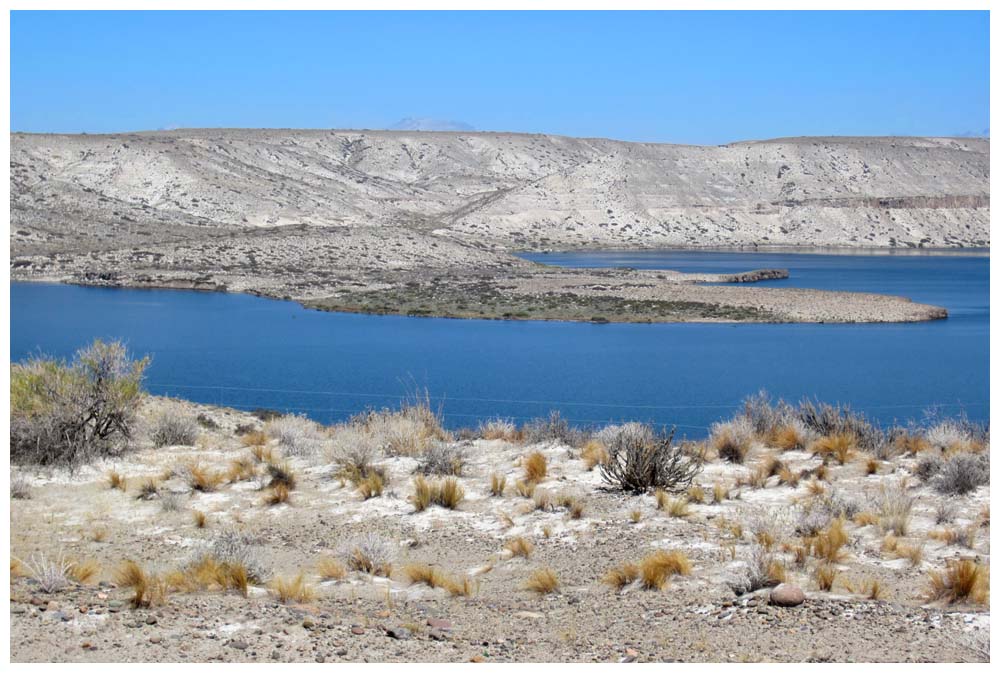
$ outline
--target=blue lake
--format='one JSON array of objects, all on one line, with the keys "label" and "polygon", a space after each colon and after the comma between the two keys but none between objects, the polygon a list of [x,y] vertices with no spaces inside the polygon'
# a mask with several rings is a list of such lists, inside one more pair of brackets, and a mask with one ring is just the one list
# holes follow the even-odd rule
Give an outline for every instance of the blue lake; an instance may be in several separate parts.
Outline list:
[{"label": "blue lake", "polygon": [[930,323],[871,325],[594,324],[460,320],[324,313],[306,310],[296,304],[247,296],[164,290],[111,289],[24,283],[11,283],[11,360],[40,352],[65,357],[95,337],[124,339],[134,353],[153,355],[147,386],[151,392],[246,409],[264,407],[304,413],[322,422],[341,420],[367,407],[395,406],[413,386],[427,387],[450,427],[473,426],[481,419],[498,415],[520,421],[556,410],[580,425],[635,419],[678,426],[679,435],[702,436],[713,421],[730,416],[742,398],[762,388],[794,402],[805,396],[849,404],[885,423],[919,417],[933,405],[949,415],[964,410],[973,421],[989,419],[989,257],[691,252],[659,251],[638,253],[566,253],[529,256],[544,263],[583,266],[624,266],[718,272],[774,267],[790,269],[791,278],[765,285],[883,292],[947,307],[951,318]]}]

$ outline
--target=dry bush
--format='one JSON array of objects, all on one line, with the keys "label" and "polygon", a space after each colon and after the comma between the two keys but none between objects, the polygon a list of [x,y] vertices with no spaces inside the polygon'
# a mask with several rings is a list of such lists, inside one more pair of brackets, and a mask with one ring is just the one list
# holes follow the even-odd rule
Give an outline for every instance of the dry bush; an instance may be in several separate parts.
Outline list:
[{"label": "dry bush", "polygon": [[518,437],[517,429],[514,423],[507,419],[495,418],[480,423],[478,427],[478,435],[484,439],[489,440],[504,440],[510,442],[516,441]]},{"label": "dry bush", "polygon": [[907,455],[915,456],[932,448],[930,444],[923,436],[905,431],[900,431],[895,437],[893,441],[893,445],[896,452]]},{"label": "dry bush", "polygon": [[490,477],[490,494],[495,497],[502,497],[506,487],[506,475],[496,473],[492,473]]},{"label": "dry bush", "polygon": [[463,576],[460,578],[454,578],[450,577],[446,578],[444,586],[451,596],[455,597],[460,596],[469,597],[476,593],[478,586],[477,582],[467,576]]},{"label": "dry bush", "polygon": [[54,593],[62,590],[69,586],[71,574],[74,563],[65,559],[61,551],[55,558],[50,558],[44,555],[34,555],[27,561],[17,559],[21,567],[21,572],[36,582],[40,591],[47,593]]},{"label": "dry bush", "polygon": [[571,429],[568,423],[557,410],[552,410],[548,417],[532,419],[525,424],[521,431],[524,443],[535,444],[543,442],[556,442],[574,447],[581,438],[580,433]]},{"label": "dry bush", "polygon": [[463,447],[459,444],[450,444],[436,440],[429,443],[423,454],[419,459],[417,471],[424,475],[461,476],[466,459]]},{"label": "dry bush", "polygon": [[541,452],[536,451],[529,454],[522,459],[522,464],[524,471],[524,481],[532,484],[536,484],[544,480],[547,474],[547,461],[545,457]]},{"label": "dry bush", "polygon": [[891,447],[885,432],[867,420],[864,415],[851,410],[849,406],[832,405],[804,400],[799,404],[798,413],[799,419],[811,430],[822,436],[846,435],[852,437],[854,447],[884,460],[890,457],[887,452]]},{"label": "dry bush", "polygon": [[127,479],[116,471],[114,469],[108,473],[108,487],[112,490],[118,490],[125,492],[127,488]]},{"label": "dry bush", "polygon": [[115,581],[119,587],[131,589],[133,593],[130,602],[133,608],[149,607],[165,603],[169,588],[163,577],[153,573],[149,573],[133,560],[127,560],[118,569],[115,576]]},{"label": "dry bush", "polygon": [[943,542],[947,545],[953,545],[957,544],[968,549],[974,549],[979,527],[978,522],[965,526],[935,530],[928,533],[928,538]]},{"label": "dry bush", "polygon": [[553,508],[553,503],[551,494],[546,490],[539,489],[535,491],[533,499],[533,509],[536,511],[551,511]]},{"label": "dry bush", "polygon": [[794,489],[798,486],[800,479],[800,475],[794,472],[787,467],[783,467],[778,473],[779,483],[786,485]]},{"label": "dry bush", "polygon": [[136,498],[140,500],[151,500],[155,498],[159,495],[159,482],[154,478],[146,478],[140,484]]},{"label": "dry bush", "polygon": [[963,558],[947,561],[944,571],[934,571],[930,572],[927,598],[932,601],[943,600],[951,604],[961,602],[971,602],[983,605],[989,605],[989,567],[980,564],[976,559]]},{"label": "dry bush", "polygon": [[177,475],[184,479],[190,488],[195,491],[202,492],[215,492],[225,480],[225,475],[220,472],[208,469],[197,463],[192,463],[177,470]]},{"label": "dry bush", "polygon": [[513,557],[521,557],[526,558],[530,557],[534,549],[534,545],[524,537],[518,536],[507,541],[504,546],[508,551],[510,551]]},{"label": "dry bush", "polygon": [[796,418],[791,420],[777,429],[770,438],[770,443],[775,447],[784,451],[790,451],[794,450],[801,451],[806,449],[816,436],[800,421]]},{"label": "dry bush", "polygon": [[438,495],[435,499],[435,503],[445,508],[454,510],[464,498],[464,490],[455,478],[447,478],[438,486]]},{"label": "dry bush", "polygon": [[826,563],[819,564],[814,572],[814,576],[818,587],[821,591],[828,592],[832,590],[834,583],[838,574],[837,570],[833,565]]},{"label": "dry bush", "polygon": [[893,533],[888,533],[883,539],[881,546],[882,552],[890,554],[895,558],[904,558],[908,560],[911,566],[916,567],[921,565],[923,558],[923,545],[912,545],[902,542]]},{"label": "dry bush", "polygon": [[868,494],[880,519],[880,525],[884,531],[890,531],[899,536],[905,536],[908,531],[913,508],[916,498],[908,493],[904,480],[882,485],[875,491]]},{"label": "dry bush", "polygon": [[934,478],[934,488],[943,495],[965,495],[973,491],[980,486],[989,484],[989,453],[979,455],[959,453],[952,456],[942,463]]},{"label": "dry bush", "polygon": [[858,513],[853,519],[854,523],[860,527],[875,525],[879,523],[879,517],[872,512],[864,511]]},{"label": "dry bush", "polygon": [[672,498],[668,496],[662,508],[671,518],[684,518],[690,516],[691,512],[689,506],[687,498],[682,496],[676,498]]},{"label": "dry bush", "polygon": [[732,463],[743,464],[754,446],[755,434],[752,426],[744,417],[738,417],[730,421],[713,424],[710,430],[709,443],[721,459]]},{"label": "dry bush", "polygon": [[165,580],[170,589],[192,593],[203,591],[218,590],[225,591],[234,590],[247,598],[251,582],[250,573],[245,566],[237,562],[221,562],[209,554],[203,554],[190,562],[182,569],[167,574]]},{"label": "dry bush", "polygon": [[280,577],[273,579],[269,586],[270,593],[281,603],[307,604],[315,599],[316,592],[314,587],[307,582],[304,575],[301,573],[292,578]]},{"label": "dry bush", "polygon": [[301,415],[289,415],[272,419],[266,423],[264,430],[269,437],[276,440],[284,454],[297,457],[311,458],[320,454],[326,441],[326,437],[318,424]]},{"label": "dry bush", "polygon": [[373,575],[390,576],[394,557],[393,547],[385,538],[373,533],[368,533],[355,538],[343,548],[341,554],[350,570],[362,572]]},{"label": "dry bush", "polygon": [[590,440],[585,444],[581,450],[580,457],[588,471],[592,470],[597,466],[606,462],[609,457],[608,451],[604,444],[597,440]]},{"label": "dry bush", "polygon": [[30,482],[26,476],[18,472],[13,472],[10,476],[10,498],[23,500],[30,499],[32,494],[32,490]]},{"label": "dry bush", "polygon": [[673,445],[674,429],[666,434],[655,433],[647,426],[639,424],[627,424],[607,443],[609,458],[599,466],[603,480],[612,486],[633,493],[640,493],[655,489],[677,493],[685,491],[702,468],[701,460],[686,454],[682,447]]},{"label": "dry bush", "polygon": [[226,528],[217,532],[201,549],[197,550],[191,565],[196,566],[207,558],[222,566],[245,568],[249,582],[256,584],[266,581],[270,575],[270,570],[264,560],[264,554],[256,538],[233,528]]},{"label": "dry bush", "polygon": [[194,418],[175,409],[167,408],[153,422],[150,432],[150,438],[155,447],[176,446],[193,446],[197,439],[199,430],[198,425]]},{"label": "dry bush", "polygon": [[861,587],[861,593],[865,595],[868,600],[882,600],[885,596],[885,589],[877,579],[870,580],[866,580]]},{"label": "dry bush", "polygon": [[10,365],[10,462],[16,464],[65,465],[72,468],[97,458],[117,455],[127,447],[143,397],[141,383],[150,359],[132,360],[122,343],[96,341],[78,352],[70,363],[39,357]]},{"label": "dry bush", "polygon": [[959,506],[955,499],[949,498],[943,498],[934,504],[934,510],[935,524],[939,525],[952,522],[959,515]]},{"label": "dry bush", "polygon": [[320,578],[324,580],[343,580],[347,575],[347,569],[342,562],[334,558],[327,556],[323,556],[317,563],[317,571]]},{"label": "dry bush", "polygon": [[948,419],[940,422],[929,428],[925,431],[924,436],[931,449],[935,449],[940,453],[966,449],[971,439],[969,435],[959,422],[955,420]]},{"label": "dry bush", "polygon": [[780,583],[780,578],[774,577],[771,572],[775,569],[775,557],[762,545],[755,541],[750,544],[747,555],[733,575],[727,582],[730,588],[738,595],[755,591],[768,586],[775,586]]},{"label": "dry bush", "polygon": [[249,481],[257,478],[257,469],[255,460],[250,455],[245,455],[231,461],[226,473],[226,480],[231,483],[235,483],[243,481]]},{"label": "dry bush", "polygon": [[559,581],[557,575],[551,568],[546,567],[534,571],[529,577],[526,583],[525,588],[538,594],[543,595],[555,592],[559,587]]}]

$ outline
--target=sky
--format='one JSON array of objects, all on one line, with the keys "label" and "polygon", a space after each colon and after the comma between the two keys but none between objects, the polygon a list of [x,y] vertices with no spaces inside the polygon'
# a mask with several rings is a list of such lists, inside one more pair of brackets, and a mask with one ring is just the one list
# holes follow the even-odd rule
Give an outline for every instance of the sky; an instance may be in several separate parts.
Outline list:
[{"label": "sky", "polygon": [[601,137],[635,141],[706,144],[797,135],[948,135],[989,133],[989,12],[93,12],[15,12],[11,13],[11,131],[100,133],[184,127],[389,128],[399,124]]}]

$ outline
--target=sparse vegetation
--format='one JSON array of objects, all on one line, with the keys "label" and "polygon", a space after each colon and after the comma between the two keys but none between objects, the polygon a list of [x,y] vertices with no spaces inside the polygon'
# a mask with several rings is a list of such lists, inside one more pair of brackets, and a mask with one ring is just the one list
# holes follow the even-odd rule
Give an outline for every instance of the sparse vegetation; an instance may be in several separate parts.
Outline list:
[{"label": "sparse vegetation", "polygon": [[154,446],[159,447],[184,445],[185,446],[193,446],[198,436],[198,424],[193,418],[171,407],[163,411],[153,422],[150,436]]},{"label": "sparse vegetation", "polygon": [[541,595],[552,593],[557,591],[560,585],[558,577],[551,568],[546,567],[534,571],[529,577],[525,586],[529,590]]},{"label": "sparse vegetation", "polygon": [[972,559],[965,558],[948,561],[944,570],[930,572],[927,596],[929,600],[943,600],[950,604],[966,601],[985,605],[989,605],[989,568]]},{"label": "sparse vegetation", "polygon": [[513,557],[521,557],[526,558],[530,557],[534,549],[534,545],[524,537],[519,536],[510,539],[504,546],[508,551],[510,551]]},{"label": "sparse vegetation", "polygon": [[303,573],[299,574],[293,577],[277,577],[270,582],[269,589],[272,595],[281,603],[307,604],[312,602],[315,598],[316,594],[315,588],[308,582]]},{"label": "sparse vegetation", "polygon": [[682,448],[673,444],[674,429],[666,434],[658,434],[642,424],[626,424],[607,442],[609,458],[600,467],[603,480],[614,487],[633,493],[640,493],[655,489],[678,493],[686,490],[703,467],[700,459],[687,455]]},{"label": "sparse vegetation", "polygon": [[523,481],[530,484],[536,484],[544,480],[547,474],[547,460],[541,452],[535,451],[523,457],[522,462],[524,473],[524,477]]},{"label": "sparse vegetation", "polygon": [[352,570],[372,575],[378,575],[389,577],[392,571],[394,556],[392,546],[385,538],[373,533],[367,533],[356,538],[346,545],[341,554],[348,568]]},{"label": "sparse vegetation", "polygon": [[417,512],[423,511],[432,504],[438,505],[447,509],[456,509],[464,498],[465,494],[464,490],[455,477],[450,477],[438,482],[429,482],[422,476],[417,476],[414,480],[414,494],[409,498]]}]

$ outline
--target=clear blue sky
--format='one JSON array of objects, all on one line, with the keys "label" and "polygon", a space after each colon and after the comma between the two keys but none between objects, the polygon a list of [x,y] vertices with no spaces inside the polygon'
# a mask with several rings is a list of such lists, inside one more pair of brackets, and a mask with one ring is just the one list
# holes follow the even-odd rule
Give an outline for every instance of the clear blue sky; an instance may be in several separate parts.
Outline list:
[{"label": "clear blue sky", "polygon": [[92,133],[179,127],[387,128],[405,116],[462,121],[478,129],[549,133],[660,142],[709,143],[793,135],[951,135],[989,128],[989,20],[987,12],[680,12],[644,13],[238,12],[14,12],[11,16],[11,128],[18,131]]}]

